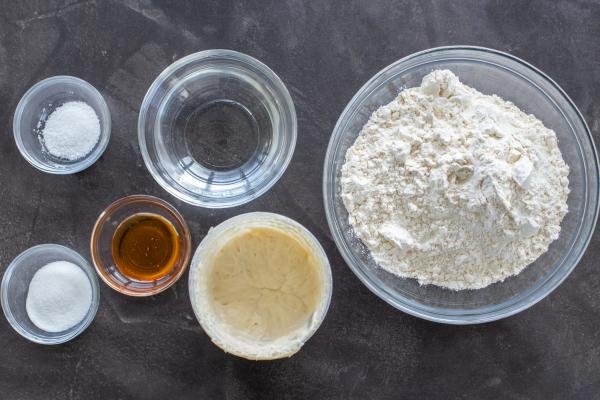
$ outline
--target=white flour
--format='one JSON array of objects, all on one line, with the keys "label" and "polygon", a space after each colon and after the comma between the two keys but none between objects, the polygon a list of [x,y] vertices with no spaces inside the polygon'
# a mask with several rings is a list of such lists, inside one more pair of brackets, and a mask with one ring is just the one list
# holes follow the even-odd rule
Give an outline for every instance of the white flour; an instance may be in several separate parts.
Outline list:
[{"label": "white flour", "polygon": [[349,213],[349,221],[381,267],[399,276],[415,278],[422,284],[432,284],[457,290],[481,288],[520,272],[548,249],[549,244],[559,237],[561,220],[567,212],[568,168],[562,158],[554,131],[545,127],[540,120],[519,110],[515,105],[496,96],[484,95],[460,82],[451,71],[437,70],[424,77],[421,86],[405,90],[393,101],[374,112],[352,147],[348,149],[341,179],[342,199]]}]

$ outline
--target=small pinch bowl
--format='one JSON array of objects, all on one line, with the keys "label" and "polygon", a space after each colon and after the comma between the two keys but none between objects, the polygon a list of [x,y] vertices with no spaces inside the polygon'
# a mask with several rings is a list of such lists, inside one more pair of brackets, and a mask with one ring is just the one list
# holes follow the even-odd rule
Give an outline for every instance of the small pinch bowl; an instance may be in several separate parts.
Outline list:
[{"label": "small pinch bowl", "polygon": [[[174,285],[184,272],[189,262],[191,254],[191,235],[183,216],[171,205],[165,201],[156,197],[145,195],[131,195],[117,200],[108,206],[99,216],[93,228],[90,243],[91,253],[94,266],[103,281],[114,290],[123,294],[136,297],[143,297],[157,294]],[[150,213],[157,214],[167,219],[174,227],[179,235],[180,245],[180,252],[179,257],[171,272],[156,280],[145,281],[133,280],[123,275],[116,266],[112,254],[112,241],[115,231],[122,221],[137,213]]]},{"label": "small pinch bowl", "polygon": [[[54,76],[36,83],[25,93],[17,105],[13,119],[13,131],[16,144],[21,154],[32,166],[46,173],[59,174],[71,174],[84,170],[96,162],[106,149],[110,138],[111,128],[111,118],[110,111],[102,95],[89,83],[79,78],[71,76]],[[42,143],[38,132],[40,124],[44,123],[56,108],[69,101],[83,101],[93,108],[99,118],[101,130],[99,140],[89,154],[79,159],[72,161],[50,155]]]},{"label": "small pinch bowl", "polygon": [[[25,338],[36,343],[48,345],[60,344],[71,340],[80,334],[91,324],[98,310],[100,296],[98,279],[91,265],[79,254],[73,250],[64,246],[56,244],[43,244],[29,248],[17,256],[6,269],[0,287],[1,304],[6,318],[15,331]],[[47,264],[56,261],[68,261],[80,267],[89,279],[92,291],[92,301],[87,313],[81,321],[72,327],[62,332],[47,332],[39,328],[29,319],[26,309],[26,300],[30,282],[36,272]]]}]

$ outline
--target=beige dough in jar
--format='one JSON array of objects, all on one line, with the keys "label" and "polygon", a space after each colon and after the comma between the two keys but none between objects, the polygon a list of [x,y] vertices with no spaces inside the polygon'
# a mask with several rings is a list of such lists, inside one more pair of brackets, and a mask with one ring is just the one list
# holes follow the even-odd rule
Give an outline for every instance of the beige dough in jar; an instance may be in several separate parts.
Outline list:
[{"label": "beige dough in jar", "polygon": [[320,280],[319,265],[310,249],[293,236],[283,230],[269,227],[256,227],[243,231],[228,239],[209,261],[208,287],[212,305],[215,313],[227,328],[256,340],[270,341],[288,335],[308,324],[322,297],[323,286]]}]

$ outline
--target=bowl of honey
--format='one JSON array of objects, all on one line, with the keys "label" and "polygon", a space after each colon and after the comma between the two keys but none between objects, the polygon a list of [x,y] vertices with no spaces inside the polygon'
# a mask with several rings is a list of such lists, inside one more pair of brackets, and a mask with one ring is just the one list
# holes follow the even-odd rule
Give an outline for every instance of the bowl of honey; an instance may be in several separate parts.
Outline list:
[{"label": "bowl of honey", "polygon": [[181,214],[171,205],[162,199],[145,195],[133,195],[119,199],[108,206],[99,216],[94,226],[91,237],[91,253],[94,266],[103,281],[114,290],[127,295],[140,297],[153,295],[162,292],[171,286],[181,277],[188,265],[191,254],[191,236],[187,225]]}]

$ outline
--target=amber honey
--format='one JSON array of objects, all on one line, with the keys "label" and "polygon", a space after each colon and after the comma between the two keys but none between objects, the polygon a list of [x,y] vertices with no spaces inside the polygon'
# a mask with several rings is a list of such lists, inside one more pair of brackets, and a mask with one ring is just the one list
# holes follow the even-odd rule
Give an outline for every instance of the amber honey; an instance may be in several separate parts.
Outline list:
[{"label": "amber honey", "polygon": [[180,238],[173,224],[161,215],[149,213],[138,213],[127,218],[117,227],[112,240],[112,253],[116,266],[123,275],[133,280],[142,281],[158,280],[171,272],[179,259],[180,245]]}]

